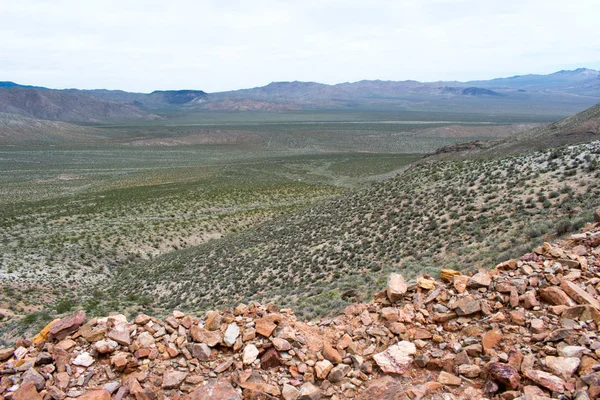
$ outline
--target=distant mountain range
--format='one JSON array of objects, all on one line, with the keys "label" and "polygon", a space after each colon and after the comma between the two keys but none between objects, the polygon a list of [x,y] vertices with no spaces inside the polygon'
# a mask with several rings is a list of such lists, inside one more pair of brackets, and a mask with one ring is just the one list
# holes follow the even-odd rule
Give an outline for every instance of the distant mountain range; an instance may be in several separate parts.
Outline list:
[{"label": "distant mountain range", "polygon": [[580,111],[600,102],[600,71],[583,68],[560,72],[547,75],[524,75],[481,81],[458,82],[454,81],[429,82],[364,80],[359,82],[330,85],[312,82],[274,82],[262,87],[225,92],[209,93],[199,90],[155,91],[149,94],[127,92],[119,90],[82,90],[74,89],[58,90],[22,85],[12,82],[0,82],[0,112],[22,115],[41,119],[77,122],[100,122],[110,120],[159,118],[154,113],[168,116],[168,112],[203,111],[283,111],[306,110],[365,110],[450,112],[465,113],[515,113],[565,116]]}]

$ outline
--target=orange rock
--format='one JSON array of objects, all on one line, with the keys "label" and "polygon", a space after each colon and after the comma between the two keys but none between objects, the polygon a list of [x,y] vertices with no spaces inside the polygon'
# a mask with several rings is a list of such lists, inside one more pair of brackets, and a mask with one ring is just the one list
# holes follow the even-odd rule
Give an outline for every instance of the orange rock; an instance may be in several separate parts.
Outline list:
[{"label": "orange rock", "polygon": [[13,395],[13,400],[42,400],[42,397],[38,393],[34,383],[32,382],[25,382]]},{"label": "orange rock", "polygon": [[105,390],[95,390],[78,397],[77,399],[80,400],[110,400],[111,396],[109,392]]},{"label": "orange rock", "polygon": [[255,321],[256,325],[255,328],[256,332],[265,337],[269,337],[275,329],[277,325],[281,320],[281,316],[278,314],[270,314]]},{"label": "orange rock", "polygon": [[33,338],[33,342],[35,346],[47,341],[49,337],[49,333],[52,326],[59,321],[61,320],[59,319],[55,319],[49,323]]},{"label": "orange rock", "polygon": [[334,348],[328,343],[324,343],[323,348],[323,357],[328,360],[332,363],[334,364],[338,364],[342,362],[342,358],[337,350]]},{"label": "orange rock", "polygon": [[487,352],[495,347],[502,339],[502,333],[499,329],[496,329],[489,331],[484,334],[482,340],[482,344],[484,352],[488,353]]}]

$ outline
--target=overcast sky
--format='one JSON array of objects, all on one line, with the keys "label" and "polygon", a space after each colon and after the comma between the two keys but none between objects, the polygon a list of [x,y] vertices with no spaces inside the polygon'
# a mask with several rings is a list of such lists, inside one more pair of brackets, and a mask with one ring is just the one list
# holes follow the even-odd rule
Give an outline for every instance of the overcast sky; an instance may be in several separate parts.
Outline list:
[{"label": "overcast sky", "polygon": [[104,88],[146,92],[158,89],[200,89],[210,92],[261,86],[273,81],[297,80],[335,83],[365,79],[401,80],[412,79],[424,81],[482,79],[528,73],[545,73],[580,67],[600,69],[600,0],[363,0],[247,0],[46,0],[0,0],[0,79],[55,88]]}]

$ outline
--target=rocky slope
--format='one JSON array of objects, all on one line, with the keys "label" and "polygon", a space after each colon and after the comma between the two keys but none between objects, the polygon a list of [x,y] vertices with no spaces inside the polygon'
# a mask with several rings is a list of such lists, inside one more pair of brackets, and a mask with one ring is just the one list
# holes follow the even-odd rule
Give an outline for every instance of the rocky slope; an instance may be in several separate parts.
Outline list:
[{"label": "rocky slope", "polygon": [[16,347],[0,350],[0,394],[6,399],[229,399],[427,399],[591,399],[600,397],[600,341],[597,334],[600,321],[600,209],[594,214],[595,222],[558,244],[545,243],[533,252],[470,276],[453,270],[442,270],[439,279],[426,275],[408,283],[400,274],[390,274],[386,288],[369,303],[351,305],[334,318],[311,322],[298,321],[291,310],[256,303],[208,312],[200,317],[175,311],[162,320],[141,314],[129,322],[123,314],[87,320],[83,311],[52,322],[32,339],[18,340]]}]

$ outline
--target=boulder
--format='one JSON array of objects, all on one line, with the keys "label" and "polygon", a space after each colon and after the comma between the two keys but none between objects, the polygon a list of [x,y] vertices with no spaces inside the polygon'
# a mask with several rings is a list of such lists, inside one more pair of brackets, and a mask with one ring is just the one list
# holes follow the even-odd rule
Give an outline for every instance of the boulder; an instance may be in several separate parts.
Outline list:
[{"label": "boulder", "polygon": [[416,347],[413,343],[406,341],[403,341],[391,346],[383,352],[374,355],[373,358],[377,364],[382,370],[383,372],[391,374],[404,374],[408,369],[412,363],[414,354],[416,353]]},{"label": "boulder", "polygon": [[85,311],[79,311],[67,317],[61,319],[50,326],[48,334],[48,340],[55,340],[59,341],[64,339],[69,335],[75,332],[84,324],[86,317]]},{"label": "boulder", "polygon": [[408,289],[406,282],[401,274],[391,273],[388,279],[386,290],[387,296],[389,300],[393,303],[401,300],[404,296]]}]

